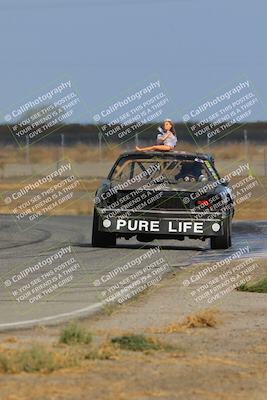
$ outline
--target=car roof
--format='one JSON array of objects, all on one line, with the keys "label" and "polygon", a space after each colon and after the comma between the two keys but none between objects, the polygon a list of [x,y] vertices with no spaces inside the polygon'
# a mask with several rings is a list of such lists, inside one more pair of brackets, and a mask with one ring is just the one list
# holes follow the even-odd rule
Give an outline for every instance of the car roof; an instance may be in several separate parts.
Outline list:
[{"label": "car roof", "polygon": [[125,157],[134,158],[139,157],[137,158],[142,158],[146,159],[148,158],[152,158],[155,156],[157,156],[164,159],[165,158],[187,159],[193,159],[197,157],[198,158],[211,161],[214,162],[214,158],[211,154],[199,153],[198,152],[194,153],[187,152],[183,151],[165,151],[167,152],[159,151],[146,151],[148,152],[141,151],[143,152],[137,151],[128,151],[130,152],[125,152],[121,154],[119,158]]}]

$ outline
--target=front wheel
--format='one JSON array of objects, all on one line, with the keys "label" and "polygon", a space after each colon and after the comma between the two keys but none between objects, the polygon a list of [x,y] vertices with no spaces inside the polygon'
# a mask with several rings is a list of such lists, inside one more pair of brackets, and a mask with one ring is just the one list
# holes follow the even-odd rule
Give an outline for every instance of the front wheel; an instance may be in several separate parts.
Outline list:
[{"label": "front wheel", "polygon": [[113,246],[117,245],[116,244],[116,236],[114,233],[104,232],[99,231],[98,226],[99,220],[99,216],[96,210],[94,209],[93,223],[92,234],[92,247],[100,247],[105,248]]},{"label": "front wheel", "polygon": [[231,218],[229,215],[223,222],[223,232],[224,232],[222,236],[214,237],[211,238],[211,249],[226,249],[230,247],[231,247],[232,243],[231,232],[232,234],[232,227]]}]

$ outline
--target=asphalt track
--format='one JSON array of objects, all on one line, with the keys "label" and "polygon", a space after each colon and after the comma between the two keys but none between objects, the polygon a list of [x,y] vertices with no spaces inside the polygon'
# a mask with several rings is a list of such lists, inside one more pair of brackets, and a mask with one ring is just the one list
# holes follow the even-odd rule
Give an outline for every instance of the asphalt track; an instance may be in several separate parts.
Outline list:
[{"label": "asphalt track", "polygon": [[[229,256],[242,248],[249,246],[249,252],[241,257],[267,257],[267,221],[233,222],[233,245],[231,249],[225,250],[210,250],[208,241],[202,242],[197,240],[173,241],[162,241],[145,244],[139,243],[134,240],[127,241],[119,240],[116,248],[98,249],[91,247],[91,234],[92,218],[84,216],[58,216],[48,217],[33,225],[22,223],[18,226],[13,215],[0,215],[0,222],[0,330],[18,328],[57,322],[91,314],[103,306],[103,293],[139,270],[142,265],[136,265],[104,282],[100,278],[107,275],[119,265],[125,265],[128,261],[137,259],[160,245],[160,253],[168,265],[170,269],[189,268],[192,264],[217,261]],[[72,255],[79,267],[71,272],[74,279],[30,304],[26,293],[39,285],[45,284],[50,278],[49,271],[71,257]],[[51,255],[58,254],[59,249],[67,248],[71,247],[71,255],[68,254],[58,261],[53,260],[52,264],[43,266],[27,275],[23,272],[30,266],[34,266],[41,260],[47,260]],[[157,259],[160,254],[154,254]],[[46,289],[50,288],[49,284]]]}]

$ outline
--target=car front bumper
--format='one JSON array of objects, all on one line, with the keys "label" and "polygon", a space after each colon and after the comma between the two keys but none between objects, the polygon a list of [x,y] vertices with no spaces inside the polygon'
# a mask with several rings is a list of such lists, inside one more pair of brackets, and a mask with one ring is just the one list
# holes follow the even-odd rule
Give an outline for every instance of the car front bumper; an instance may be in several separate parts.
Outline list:
[{"label": "car front bumper", "polygon": [[98,221],[98,230],[105,232],[110,232],[124,235],[125,234],[137,235],[138,234],[149,234],[155,236],[159,235],[174,236],[188,236],[205,237],[220,236],[224,233],[223,220],[225,217],[221,213],[211,212],[194,213],[179,211],[164,211],[144,210],[140,211],[128,210],[122,210],[98,209],[99,220]]}]

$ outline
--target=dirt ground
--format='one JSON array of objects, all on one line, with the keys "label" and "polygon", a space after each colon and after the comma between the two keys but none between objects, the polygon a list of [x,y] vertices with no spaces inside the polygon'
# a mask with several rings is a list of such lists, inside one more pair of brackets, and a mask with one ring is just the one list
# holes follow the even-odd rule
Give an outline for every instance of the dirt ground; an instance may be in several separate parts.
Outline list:
[{"label": "dirt ground", "polygon": [[[76,367],[66,368],[50,373],[38,373],[0,374],[0,400],[80,400],[84,399],[119,400],[170,400],[174,399],[199,400],[217,399],[222,400],[265,400],[267,396],[267,343],[266,294],[242,292],[234,290],[208,307],[210,313],[216,315],[218,322],[214,327],[201,327],[181,329],[166,329],[174,326],[190,314],[197,314],[208,306],[201,301],[198,305],[187,287],[182,283],[198,270],[199,266],[173,272],[156,287],[125,304],[108,309],[93,317],[80,321],[80,324],[92,332],[96,342],[106,341],[113,335],[125,333],[143,333],[171,345],[175,346],[176,351],[165,351],[139,352],[121,351],[109,359],[103,360],[86,360]],[[58,336],[62,327],[39,327],[29,330],[0,333],[0,351],[11,346],[22,347],[34,341],[51,346],[58,341]],[[265,260],[261,260],[259,268],[254,278],[266,275],[267,265]]]}]

